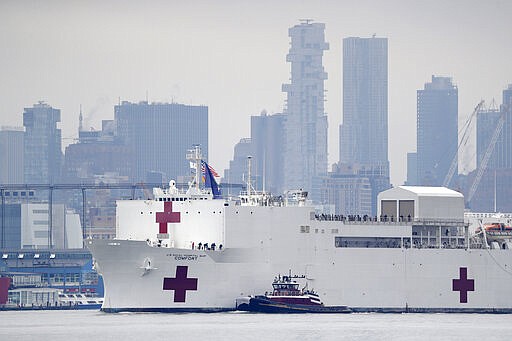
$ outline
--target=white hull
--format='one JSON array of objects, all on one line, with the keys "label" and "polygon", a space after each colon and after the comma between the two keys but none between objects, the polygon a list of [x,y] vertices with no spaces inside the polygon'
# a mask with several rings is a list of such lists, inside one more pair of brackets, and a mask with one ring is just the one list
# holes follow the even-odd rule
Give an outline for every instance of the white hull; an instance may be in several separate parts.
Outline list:
[{"label": "white hull", "polygon": [[[271,280],[277,273],[305,273],[312,287],[318,292],[325,305],[346,305],[355,311],[421,311],[444,312],[456,311],[481,312],[512,312],[512,250],[466,249],[412,249],[358,248],[312,247],[315,251],[306,257],[299,257],[300,250],[285,252],[279,257],[270,257],[266,249],[225,249],[221,251],[196,250],[152,247],[143,241],[113,241],[93,240],[89,245],[98,264],[98,270],[103,276],[106,291],[103,311],[228,310],[235,309],[235,297],[261,294],[269,290]],[[197,290],[186,290],[186,302],[174,302],[174,290],[163,290],[164,278],[175,278],[178,265],[187,267],[187,278],[197,278]],[[468,280],[474,280],[474,291],[467,291],[467,303],[461,303],[460,291],[453,291],[453,279],[460,279],[460,267],[466,268]],[[151,268],[146,267],[148,258],[151,263]]]}]

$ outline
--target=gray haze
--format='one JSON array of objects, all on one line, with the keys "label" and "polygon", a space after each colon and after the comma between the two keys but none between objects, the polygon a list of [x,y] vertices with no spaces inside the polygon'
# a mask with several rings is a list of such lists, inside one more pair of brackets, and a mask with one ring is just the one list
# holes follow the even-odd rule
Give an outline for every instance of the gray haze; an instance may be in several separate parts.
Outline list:
[{"label": "gray haze", "polygon": [[[352,36],[368,37],[373,34],[389,38],[389,154],[392,184],[400,185],[406,177],[406,152],[416,150],[416,91],[431,79],[431,75],[451,76],[459,89],[459,121],[463,123],[480,99],[501,101],[501,92],[512,80],[510,33],[512,29],[512,1],[367,1],[164,1],[17,1],[3,0],[0,4],[0,125],[22,126],[22,110],[43,99],[62,112],[63,146],[77,138],[79,105],[82,104],[85,124],[101,130],[100,120],[113,118],[113,107],[119,100],[140,101],[147,97],[150,101],[208,105],[210,114],[210,163],[219,170],[227,167],[235,144],[240,138],[249,136],[250,116],[258,114],[264,109],[270,112],[282,112],[285,97],[280,85],[288,82],[291,67],[285,60],[289,47],[288,28],[298,23],[298,19],[311,18],[326,24],[325,34],[331,50],[324,52],[324,67],[328,75],[325,107],[329,122],[329,163],[338,161],[338,127],[341,122],[342,38]],[[463,156],[469,166],[461,165],[458,170],[465,173],[474,162],[474,150]]]}]

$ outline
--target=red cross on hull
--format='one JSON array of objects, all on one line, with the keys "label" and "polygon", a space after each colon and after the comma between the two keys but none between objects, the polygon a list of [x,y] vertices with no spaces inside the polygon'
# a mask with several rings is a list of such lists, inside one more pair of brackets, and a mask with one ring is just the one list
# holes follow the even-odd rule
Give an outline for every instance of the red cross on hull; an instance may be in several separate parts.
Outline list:
[{"label": "red cross on hull", "polygon": [[467,276],[467,268],[463,267],[460,267],[459,270],[460,275],[459,276],[460,279],[453,279],[452,282],[452,290],[455,291],[459,291],[460,297],[459,301],[461,302],[459,303],[467,303],[468,299],[467,295],[468,291],[473,291],[475,290],[474,285],[474,279],[468,279]]},{"label": "red cross on hull", "polygon": [[185,302],[186,298],[186,291],[188,290],[197,291],[198,278],[187,278],[188,266],[177,266],[176,271],[176,278],[170,278],[164,277],[163,286],[163,290],[174,290],[174,302]]}]

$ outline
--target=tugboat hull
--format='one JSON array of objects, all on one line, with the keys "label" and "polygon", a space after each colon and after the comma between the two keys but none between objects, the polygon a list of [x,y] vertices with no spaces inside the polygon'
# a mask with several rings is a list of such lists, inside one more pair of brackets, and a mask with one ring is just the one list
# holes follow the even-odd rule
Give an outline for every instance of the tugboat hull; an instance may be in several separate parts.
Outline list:
[{"label": "tugboat hull", "polygon": [[264,296],[258,296],[254,297],[250,297],[237,299],[236,310],[266,313],[351,313],[351,310],[346,306],[325,306],[320,304],[316,305],[292,304],[272,301]]}]

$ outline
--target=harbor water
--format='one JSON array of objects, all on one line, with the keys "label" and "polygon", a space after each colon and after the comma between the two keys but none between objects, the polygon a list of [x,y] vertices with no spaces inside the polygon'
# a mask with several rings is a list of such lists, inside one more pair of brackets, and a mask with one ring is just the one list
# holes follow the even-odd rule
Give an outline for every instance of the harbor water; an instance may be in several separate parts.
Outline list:
[{"label": "harbor water", "polygon": [[0,315],[0,340],[164,340],[465,340],[510,340],[512,336],[512,314],[339,314],[260,314],[241,312],[202,314],[197,313],[177,314],[145,313],[126,313],[110,314],[97,311],[2,311]]}]

